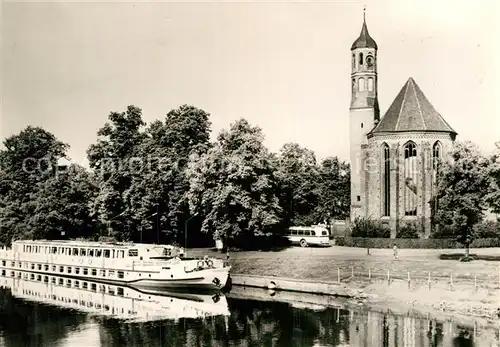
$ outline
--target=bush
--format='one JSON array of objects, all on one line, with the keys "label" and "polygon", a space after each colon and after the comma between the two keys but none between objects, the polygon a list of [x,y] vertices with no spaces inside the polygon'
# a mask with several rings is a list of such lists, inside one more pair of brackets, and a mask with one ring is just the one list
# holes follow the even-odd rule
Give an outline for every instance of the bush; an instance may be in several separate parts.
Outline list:
[{"label": "bush", "polygon": [[[452,239],[405,239],[401,238],[397,239],[379,238],[344,237],[338,237],[336,240],[336,245],[349,247],[372,248],[392,248],[395,243],[399,249],[437,249],[462,248],[464,246]],[[477,248],[500,247],[500,239],[496,238],[488,238],[484,239],[475,239],[470,246],[472,248]]]},{"label": "bush", "polygon": [[399,230],[397,234],[397,238],[406,239],[418,239],[419,237],[419,230],[420,230],[416,222],[407,222],[402,225],[399,229]]},{"label": "bush", "polygon": [[486,221],[479,224],[478,224],[474,227],[476,234],[478,238],[500,238],[500,223],[497,221]]},{"label": "bush", "polygon": [[360,237],[383,238],[390,238],[391,233],[390,228],[379,221],[372,220],[367,218],[362,218],[356,217],[351,227],[351,237]]}]

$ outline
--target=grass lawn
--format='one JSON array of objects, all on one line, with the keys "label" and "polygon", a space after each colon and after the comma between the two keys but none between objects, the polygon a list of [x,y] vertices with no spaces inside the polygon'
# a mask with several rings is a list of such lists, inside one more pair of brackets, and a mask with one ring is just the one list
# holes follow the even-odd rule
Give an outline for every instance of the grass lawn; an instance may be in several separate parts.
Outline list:
[{"label": "grass lawn", "polygon": [[[412,279],[427,280],[430,271],[432,281],[448,282],[453,275],[453,281],[461,281],[473,284],[475,275],[478,285],[483,286],[494,287],[499,285],[500,267],[500,262],[494,261],[477,260],[470,262],[460,262],[456,260],[449,260],[439,259],[444,256],[463,253],[463,250],[451,249],[442,250],[430,249],[399,249],[399,260],[393,260],[392,249],[370,249],[370,255],[366,255],[366,249],[333,246],[326,248],[308,248],[292,247],[279,251],[261,252],[257,251],[245,252],[234,252],[230,254],[232,273],[274,276],[307,279],[317,279],[331,281],[337,281],[339,267],[342,280],[350,278],[353,270],[355,277],[367,277],[370,270],[372,278],[386,278],[388,269],[392,279],[406,279],[409,272]],[[495,248],[471,249],[471,253],[483,256],[496,256],[500,254],[500,249]],[[201,256],[206,254],[224,257],[225,255],[205,249],[189,250],[191,256]]]}]

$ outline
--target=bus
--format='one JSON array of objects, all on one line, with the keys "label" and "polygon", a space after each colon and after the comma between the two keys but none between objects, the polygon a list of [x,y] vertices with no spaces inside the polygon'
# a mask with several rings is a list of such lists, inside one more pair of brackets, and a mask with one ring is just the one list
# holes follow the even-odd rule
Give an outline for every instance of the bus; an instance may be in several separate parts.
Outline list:
[{"label": "bus", "polygon": [[324,227],[320,226],[292,226],[287,230],[285,235],[292,244],[298,244],[302,247],[306,247],[310,245],[315,246],[330,246],[329,233],[328,229]]}]

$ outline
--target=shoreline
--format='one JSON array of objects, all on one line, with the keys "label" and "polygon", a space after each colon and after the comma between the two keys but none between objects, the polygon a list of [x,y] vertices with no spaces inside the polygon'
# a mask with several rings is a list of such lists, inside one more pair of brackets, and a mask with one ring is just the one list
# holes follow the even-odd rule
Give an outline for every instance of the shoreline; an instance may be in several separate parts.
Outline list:
[{"label": "shoreline", "polygon": [[235,285],[231,291],[226,294],[228,298],[244,300],[252,300],[278,302],[290,304],[292,307],[316,310],[333,309],[347,310],[357,312],[370,312],[402,316],[409,316],[421,319],[432,319],[442,323],[446,323],[450,322],[471,328],[476,327],[500,329],[498,320],[459,314],[451,311],[441,311],[422,306],[415,306],[393,301],[375,301],[370,299],[361,301],[354,298],[338,297],[326,294],[314,294],[299,292],[275,290],[268,290],[263,288],[253,287],[246,287]]},{"label": "shoreline", "polygon": [[[440,317],[444,320],[451,318],[469,323],[480,320],[485,324],[492,325],[499,322],[500,296],[500,289],[493,290],[482,288],[472,291],[467,284],[456,283],[452,290],[442,283],[434,283],[430,289],[426,283],[415,282],[409,286],[405,281],[393,280],[389,283],[382,280],[354,280],[340,283],[319,280],[315,281],[274,276],[260,276],[235,273],[231,274],[233,286],[242,288],[268,290],[278,292],[289,292],[298,297],[306,295],[313,296],[317,298],[328,297],[342,301],[354,308],[361,307],[382,310],[399,311],[406,314],[410,311],[418,312],[422,315],[431,315],[435,317]],[[319,302],[329,302],[323,298]]]}]

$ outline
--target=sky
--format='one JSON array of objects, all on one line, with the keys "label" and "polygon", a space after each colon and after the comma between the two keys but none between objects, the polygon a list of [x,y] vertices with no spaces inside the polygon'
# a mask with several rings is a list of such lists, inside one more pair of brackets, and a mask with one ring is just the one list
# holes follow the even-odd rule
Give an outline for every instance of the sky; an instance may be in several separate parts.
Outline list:
[{"label": "sky", "polygon": [[124,111],[129,104],[142,108],[145,121],[163,119],[168,111],[188,103],[211,113],[213,138],[237,119],[245,118],[253,125],[261,127],[266,137],[265,144],[272,151],[277,151],[284,143],[293,142],[314,150],[318,158],[334,156],[349,160],[350,46],[360,33],[365,5],[368,30],[378,45],[379,102],[382,116],[409,77],[414,79],[437,110],[458,133],[458,139],[473,141],[486,151],[492,150],[495,141],[500,141],[500,116],[498,102],[500,98],[499,37],[500,6],[497,1],[426,0],[364,1],[258,1],[141,2],[16,2],[7,0],[2,7],[2,82],[1,133],[2,139],[18,132],[28,125],[41,126],[71,146],[68,154],[76,163],[85,164],[86,150],[97,138],[96,132],[105,122],[111,111]]}]

